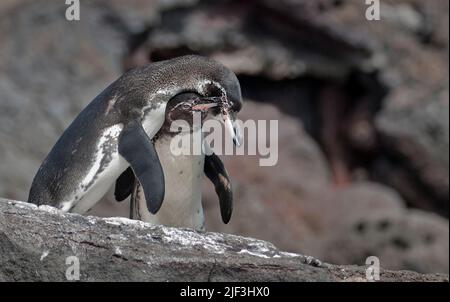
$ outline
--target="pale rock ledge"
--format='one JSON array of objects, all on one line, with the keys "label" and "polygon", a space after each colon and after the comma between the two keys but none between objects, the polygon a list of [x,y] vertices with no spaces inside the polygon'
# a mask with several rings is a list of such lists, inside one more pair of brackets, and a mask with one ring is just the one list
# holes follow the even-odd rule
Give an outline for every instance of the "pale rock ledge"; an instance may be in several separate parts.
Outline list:
[{"label": "pale rock ledge", "polygon": [[[68,256],[77,256],[80,264],[80,281],[365,281],[365,267],[355,266],[331,265],[310,257],[281,251],[271,244],[264,241],[227,234],[195,232],[191,230],[157,226],[124,218],[101,218],[71,214],[65,214],[52,207],[44,206],[39,207],[23,202],[0,199],[0,281],[66,281],[66,271],[70,264],[65,264]],[[381,270],[380,277],[381,281],[448,281],[448,275],[438,274],[423,274],[407,271],[395,271]]]}]

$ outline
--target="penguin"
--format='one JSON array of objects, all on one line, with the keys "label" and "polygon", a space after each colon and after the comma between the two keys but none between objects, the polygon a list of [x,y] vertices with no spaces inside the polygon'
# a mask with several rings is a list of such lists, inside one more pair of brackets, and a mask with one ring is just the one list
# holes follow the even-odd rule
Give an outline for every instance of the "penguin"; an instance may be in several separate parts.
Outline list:
[{"label": "penguin", "polygon": [[195,103],[201,112],[205,105],[213,103],[217,108],[215,114],[222,118],[234,141],[238,132],[236,127],[235,117],[242,105],[242,97],[238,79],[232,71],[214,60],[202,56],[190,55],[154,63],[128,71],[104,90],[85,107],[59,138],[39,168],[33,180],[29,193],[28,202],[36,204],[53,206],[64,212],[84,213],[94,206],[123,173],[130,167],[133,174],[139,182],[146,200],[146,207],[150,213],[156,214],[161,207],[165,194],[165,179],[164,172],[152,139],[164,124],[167,103],[179,94],[191,92],[199,96]]},{"label": "penguin", "polygon": [[[202,203],[202,182],[204,173],[212,181],[219,199],[222,219],[225,224],[229,222],[233,207],[233,198],[230,178],[220,158],[209,149],[207,153],[193,154],[189,152],[182,154],[174,154],[171,150],[171,141],[175,135],[186,135],[190,141],[188,149],[195,143],[203,144],[203,140],[194,141],[195,136],[202,138],[201,128],[193,126],[193,112],[199,112],[202,123],[208,115],[219,116],[217,102],[198,105],[196,101],[200,96],[194,93],[184,93],[178,95],[169,101],[166,110],[165,122],[154,138],[154,144],[164,171],[166,194],[160,211],[154,215],[149,212],[146,206],[147,202],[141,185],[130,168],[125,171],[117,180],[115,190],[116,200],[121,201],[131,195],[130,206],[130,218],[152,223],[170,226],[192,228],[198,230],[204,230],[204,217]],[[173,122],[182,120],[190,125],[189,130],[182,133],[178,131],[170,131],[170,126]],[[238,132],[234,143],[239,145],[241,139]]]}]

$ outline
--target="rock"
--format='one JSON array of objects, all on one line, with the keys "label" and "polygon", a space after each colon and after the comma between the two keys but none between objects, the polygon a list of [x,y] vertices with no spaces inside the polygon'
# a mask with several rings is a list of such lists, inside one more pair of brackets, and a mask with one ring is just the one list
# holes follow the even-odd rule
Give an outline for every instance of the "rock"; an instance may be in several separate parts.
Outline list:
[{"label": "rock", "polygon": [[[398,109],[388,107],[377,117],[377,126],[381,135],[387,153],[392,155],[392,160],[379,160],[376,166],[376,173],[379,178],[383,178],[405,196],[411,206],[439,213],[444,216],[448,217],[449,211],[449,128],[449,111],[448,96],[446,102],[442,96],[442,99],[432,99],[424,104],[419,103],[409,108]],[[393,162],[396,158],[400,164]]]},{"label": "rock", "polygon": [[3,163],[0,170],[0,195],[26,199],[33,176],[46,155],[63,131],[80,111],[103,89],[112,81],[121,74],[120,58],[126,47],[123,33],[112,26],[108,19],[110,11],[107,7],[84,3],[82,9],[82,22],[74,21],[70,22],[65,19],[65,1],[46,1],[44,2],[26,2],[2,12],[6,16],[0,20],[0,93],[1,97],[0,106],[0,154]]},{"label": "rock", "polygon": [[334,263],[354,263],[361,264],[363,259],[371,255],[377,255],[383,265],[392,269],[402,269],[406,268],[420,272],[448,272],[448,259],[445,255],[448,251],[449,246],[448,237],[448,221],[436,215],[418,210],[414,210],[407,215],[400,213],[382,213],[370,214],[349,226],[340,230],[341,234],[331,234],[329,238],[333,238],[329,242],[324,243],[325,259]]},{"label": "rock", "polygon": [[315,242],[311,239],[304,243],[313,247],[308,252],[326,261],[342,264],[363,264],[368,256],[375,255],[379,258],[382,265],[391,269],[406,269],[421,272],[439,272],[448,273],[449,269],[448,253],[449,249],[449,225],[447,220],[435,214],[418,210],[404,209],[402,201],[396,193],[377,185],[369,184],[358,184],[335,194],[332,201],[337,205],[333,211],[324,211],[324,215],[330,215],[322,219],[327,222],[326,232]]},{"label": "rock", "polygon": [[338,9],[325,11],[324,16],[328,21],[341,29],[351,31],[356,27],[374,41],[372,50],[375,58],[379,58],[382,64],[378,66],[379,79],[388,89],[388,94],[381,100],[380,109],[374,116],[373,127],[378,136],[378,156],[373,157],[368,169],[372,180],[383,183],[397,190],[409,205],[429,211],[435,212],[445,217],[449,216],[449,169],[448,154],[449,150],[448,79],[448,1],[391,1],[381,5],[381,22],[361,22],[361,12],[364,8],[364,3],[360,1],[347,1]]},{"label": "rock", "polygon": [[[0,200],[0,281],[64,281],[67,268],[66,257],[76,256],[80,264],[80,281],[87,281],[333,281],[365,281],[365,267],[349,266],[334,266],[300,255],[282,252],[269,243],[249,238],[215,233],[201,233],[189,230],[158,226],[122,218],[106,218],[86,217],[74,214],[63,214],[50,207],[38,207],[26,203],[8,200]],[[448,281],[448,275],[438,274],[423,275],[412,272],[399,272],[380,270],[380,281]]]},{"label": "rock", "polygon": [[[380,159],[375,166],[376,179],[383,180],[400,192],[410,206],[432,211],[446,217],[449,215],[449,134],[448,71],[448,37],[445,42],[440,38],[445,30],[443,24],[448,24],[448,14],[442,12],[448,11],[448,1],[425,2],[419,1],[404,2],[389,8],[403,15],[416,15],[416,26],[407,26],[393,27],[393,35],[384,35],[381,39],[381,32],[375,31],[383,45],[388,47],[386,68],[382,72],[382,76],[392,90],[384,102],[384,106],[377,117],[375,126],[380,134],[384,152],[389,158]],[[401,39],[396,38],[400,33],[404,33]]]},{"label": "rock", "polygon": [[[291,79],[306,75],[314,75],[320,77],[340,77],[351,72],[351,68],[358,68],[363,65],[368,69],[373,69],[370,41],[354,31],[340,31],[326,23],[326,19],[321,17],[321,6],[304,1],[258,1],[250,4],[234,0],[216,0],[212,1],[195,1],[171,7],[162,11],[160,21],[150,26],[148,34],[142,36],[136,47],[131,50],[130,56],[127,60],[128,67],[132,67],[189,53],[198,53],[212,57],[228,66],[238,74],[244,75],[263,76],[275,80]],[[320,1],[332,8],[334,1]],[[325,48],[333,47],[331,59]]]}]

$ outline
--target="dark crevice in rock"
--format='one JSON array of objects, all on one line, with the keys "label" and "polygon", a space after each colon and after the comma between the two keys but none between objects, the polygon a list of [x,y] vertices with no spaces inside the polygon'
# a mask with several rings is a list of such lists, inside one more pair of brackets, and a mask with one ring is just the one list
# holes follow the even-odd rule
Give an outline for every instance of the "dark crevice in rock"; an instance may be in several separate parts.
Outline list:
[{"label": "dark crevice in rock", "polygon": [[353,175],[362,169],[369,179],[373,175],[372,164],[380,153],[380,147],[377,132],[374,126],[374,118],[382,106],[382,101],[387,90],[380,82],[375,74],[367,74],[360,72],[354,72],[346,79],[338,81],[332,81],[328,79],[309,77],[277,81],[262,77],[246,76],[239,76],[242,87],[244,97],[261,102],[275,104],[281,111],[300,119],[306,131],[319,142],[328,157],[334,172],[336,184],[343,185],[355,180]]}]

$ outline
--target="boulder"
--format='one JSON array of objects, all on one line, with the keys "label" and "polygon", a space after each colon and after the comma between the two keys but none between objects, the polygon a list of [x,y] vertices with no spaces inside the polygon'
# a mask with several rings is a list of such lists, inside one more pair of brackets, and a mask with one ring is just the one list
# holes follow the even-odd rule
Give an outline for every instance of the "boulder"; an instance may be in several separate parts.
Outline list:
[{"label": "boulder", "polygon": [[[71,276],[72,268],[67,275],[68,267],[79,261],[79,281],[287,281],[366,281],[366,267],[329,265],[311,257],[283,252],[266,242],[244,237],[214,233],[201,233],[190,230],[157,226],[123,218],[99,218],[91,216],[87,217],[75,214],[62,214],[57,209],[47,206],[38,207],[26,203],[8,200],[0,200],[0,281],[67,281],[66,275]],[[424,275],[413,272],[380,270],[380,281],[448,281],[448,275],[438,274],[430,274]]]}]

